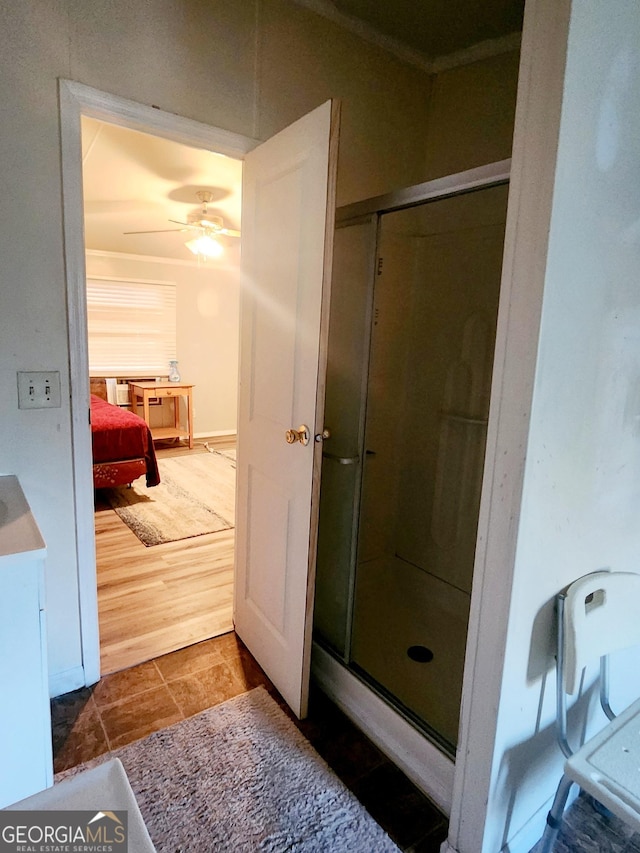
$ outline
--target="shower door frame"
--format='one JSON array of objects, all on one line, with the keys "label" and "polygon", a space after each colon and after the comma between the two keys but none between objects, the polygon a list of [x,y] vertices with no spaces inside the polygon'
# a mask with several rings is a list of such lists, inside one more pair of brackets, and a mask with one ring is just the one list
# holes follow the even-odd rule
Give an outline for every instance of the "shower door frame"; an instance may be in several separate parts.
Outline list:
[{"label": "shower door frame", "polygon": [[[347,610],[344,655],[339,655],[315,640],[312,670],[315,679],[336,703],[405,773],[409,778],[448,814],[451,808],[455,762],[438,743],[410,722],[405,715],[349,666],[353,617],[355,580],[357,556],[354,535],[350,554],[348,583],[349,595]],[[384,214],[508,184],[510,179],[511,160],[507,159],[340,207],[336,212],[335,229],[371,222],[371,243],[372,273],[369,285],[369,303],[372,303],[381,218]],[[361,465],[357,482],[356,509],[358,514],[363,471]],[[368,364],[364,372],[363,385],[368,379]],[[360,415],[364,423],[366,405]]]}]

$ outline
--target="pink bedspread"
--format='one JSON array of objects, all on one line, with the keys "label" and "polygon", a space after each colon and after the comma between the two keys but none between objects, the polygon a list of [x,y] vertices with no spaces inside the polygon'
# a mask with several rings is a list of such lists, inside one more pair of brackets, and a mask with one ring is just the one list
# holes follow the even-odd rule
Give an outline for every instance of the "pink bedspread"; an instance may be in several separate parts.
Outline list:
[{"label": "pink bedspread", "polygon": [[136,414],[109,403],[94,395],[91,395],[91,421],[93,456],[94,464],[123,461],[144,458],[146,465],[146,486],[158,485],[160,479],[153,442],[149,428],[144,420]]}]

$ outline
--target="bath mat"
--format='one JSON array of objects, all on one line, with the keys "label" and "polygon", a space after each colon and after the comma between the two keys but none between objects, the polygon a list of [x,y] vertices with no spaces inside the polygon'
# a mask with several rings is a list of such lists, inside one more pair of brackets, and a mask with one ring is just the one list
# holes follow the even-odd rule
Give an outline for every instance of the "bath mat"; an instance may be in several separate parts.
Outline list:
[{"label": "bath mat", "polygon": [[262,686],[254,690],[55,777],[64,778],[116,756],[122,761],[157,853],[189,853],[198,850],[220,853],[328,853],[353,853],[357,852],[398,853],[398,848],[304,738]]}]

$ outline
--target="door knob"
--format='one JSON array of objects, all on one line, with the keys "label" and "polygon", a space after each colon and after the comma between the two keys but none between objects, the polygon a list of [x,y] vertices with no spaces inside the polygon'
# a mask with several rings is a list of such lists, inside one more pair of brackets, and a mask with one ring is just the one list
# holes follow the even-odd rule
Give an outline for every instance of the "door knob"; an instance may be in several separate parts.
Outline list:
[{"label": "door knob", "polygon": [[330,438],[331,436],[330,430],[328,428],[324,428],[322,433],[316,434],[314,438],[315,442],[319,443]]},{"label": "door knob", "polygon": [[308,427],[303,424],[297,429],[299,430],[291,429],[287,430],[285,434],[287,443],[292,444],[299,442],[305,446],[309,443],[310,437],[310,432]]}]

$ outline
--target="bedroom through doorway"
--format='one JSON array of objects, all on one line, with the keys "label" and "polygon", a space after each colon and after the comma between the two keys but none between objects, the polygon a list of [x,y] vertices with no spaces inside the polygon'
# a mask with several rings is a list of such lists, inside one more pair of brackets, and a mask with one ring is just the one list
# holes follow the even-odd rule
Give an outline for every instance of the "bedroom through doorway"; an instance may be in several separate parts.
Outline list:
[{"label": "bedroom through doorway", "polygon": [[[159,485],[147,485],[153,478],[138,476],[132,484],[95,480],[95,534],[101,670],[103,676],[232,630],[234,556],[235,458],[238,378],[240,225],[242,161],[139,131],[82,116],[82,152],[90,389],[93,396],[122,412],[134,410],[153,439],[150,445],[160,476]],[[153,395],[145,406],[129,391],[131,383],[154,383]],[[169,383],[170,363],[175,359],[180,380]],[[120,461],[97,459],[94,432],[94,467]]]}]

